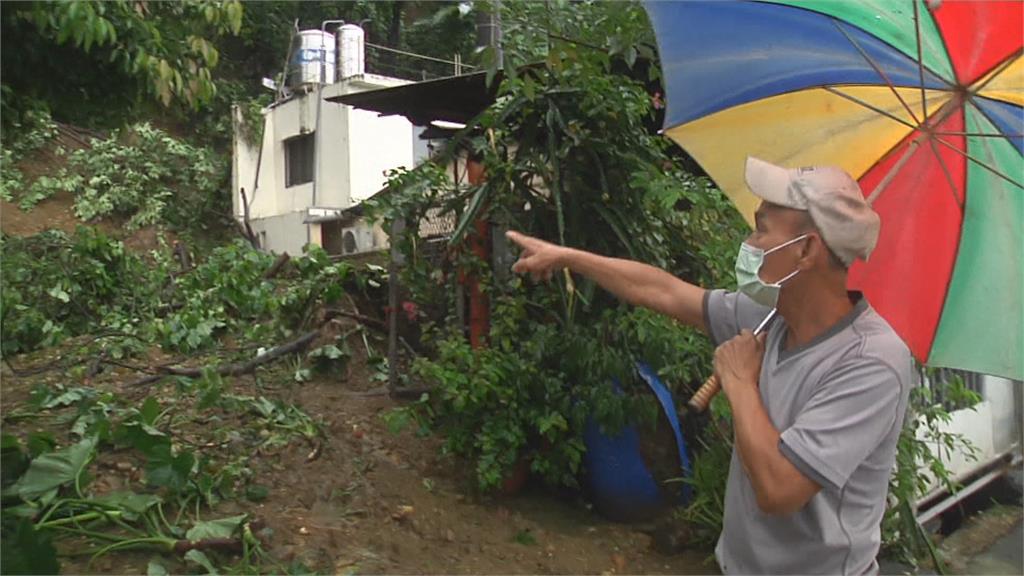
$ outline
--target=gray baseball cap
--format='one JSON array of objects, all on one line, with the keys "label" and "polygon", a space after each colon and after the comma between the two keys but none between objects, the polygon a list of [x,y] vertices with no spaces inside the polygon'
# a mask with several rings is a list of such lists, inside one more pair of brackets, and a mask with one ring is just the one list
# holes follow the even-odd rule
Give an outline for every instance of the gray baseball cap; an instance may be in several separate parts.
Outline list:
[{"label": "gray baseball cap", "polygon": [[807,211],[826,244],[845,265],[850,266],[857,257],[866,261],[877,243],[880,226],[880,218],[866,200],[857,182],[844,170],[835,166],[817,166],[789,169],[777,166],[754,157],[747,157],[744,177],[748,186],[755,195],[768,202],[797,210]]}]

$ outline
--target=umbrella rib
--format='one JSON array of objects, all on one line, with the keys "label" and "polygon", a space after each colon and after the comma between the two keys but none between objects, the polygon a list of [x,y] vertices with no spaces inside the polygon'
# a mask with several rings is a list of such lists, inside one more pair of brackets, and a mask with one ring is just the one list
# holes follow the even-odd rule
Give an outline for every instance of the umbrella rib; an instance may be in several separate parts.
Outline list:
[{"label": "umbrella rib", "polygon": [[965,204],[960,194],[958,194],[958,189],[946,164],[943,158],[939,153],[938,149],[933,139],[929,139],[929,145],[939,164],[948,182],[955,201],[962,211]]},{"label": "umbrella rib", "polygon": [[836,95],[849,100],[912,129],[916,129],[919,127],[904,120],[890,113],[851,95],[845,93],[831,86],[822,86],[825,90]]},{"label": "umbrella rib", "polygon": [[985,163],[975,158],[967,152],[959,149],[959,148],[941,138],[936,137],[934,140],[950,148],[976,164],[989,171],[995,175],[1024,190],[1024,185],[1003,174]]},{"label": "umbrella rib", "polygon": [[866,199],[866,202],[872,206],[879,196],[887,189],[889,185],[895,178],[897,174],[913,155],[919,146],[920,136],[907,145],[907,147],[895,165],[888,170],[886,176],[876,185],[874,189]]},{"label": "umbrella rib", "polygon": [[918,2],[914,1],[913,4],[916,35],[917,54],[920,82],[920,88],[922,101],[923,113],[924,118],[929,118],[924,79],[924,68],[922,50],[920,22],[920,18]]},{"label": "umbrella rib", "polygon": [[861,55],[875,71],[884,81],[911,117],[915,125],[919,126],[921,123],[910,107],[896,89],[894,85],[888,77],[851,35],[845,31],[836,19],[832,17],[832,21],[834,25],[858,51]]},{"label": "umbrella rib", "polygon": [[[981,114],[992,122],[992,120],[986,112],[984,108],[977,102],[975,98],[981,98],[981,96],[974,92],[969,91],[965,93],[967,99],[977,110]],[[969,134],[973,136],[986,137],[1003,137],[1012,144],[1011,139],[1022,137],[1022,134],[1008,134],[999,133],[995,134]],[[994,127],[998,130],[1000,129],[993,124]]]}]

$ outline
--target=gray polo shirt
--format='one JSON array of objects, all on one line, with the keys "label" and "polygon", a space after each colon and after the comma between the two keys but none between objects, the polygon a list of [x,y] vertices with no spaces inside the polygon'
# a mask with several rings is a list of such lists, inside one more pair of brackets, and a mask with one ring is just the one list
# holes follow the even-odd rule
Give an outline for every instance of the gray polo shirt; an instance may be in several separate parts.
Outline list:
[{"label": "gray polo shirt", "polygon": [[[750,481],[734,448],[726,489],[723,531],[715,551],[719,565],[725,574],[861,574],[878,572],[876,558],[880,543],[880,526],[886,503],[887,489],[912,381],[912,360],[907,346],[863,298],[851,312],[834,326],[805,345],[784,350],[787,328],[784,319],[778,316],[769,329],[758,389],[770,420],[781,433],[779,449],[801,472],[823,487],[802,509],[788,516],[771,516],[760,511]],[[717,290],[707,292],[704,302],[705,320],[716,346],[738,334],[740,329],[753,329],[769,311],[743,295]]]}]

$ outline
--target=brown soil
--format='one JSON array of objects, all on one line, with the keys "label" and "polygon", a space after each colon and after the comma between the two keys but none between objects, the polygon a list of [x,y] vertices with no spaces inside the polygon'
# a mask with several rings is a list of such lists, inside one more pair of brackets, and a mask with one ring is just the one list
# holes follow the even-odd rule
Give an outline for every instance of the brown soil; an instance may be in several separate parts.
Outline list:
[{"label": "brown soil", "polygon": [[973,573],[969,570],[969,563],[975,555],[988,548],[997,540],[1008,533],[1021,522],[1024,512],[1020,506],[1000,504],[968,518],[964,524],[941,542],[941,549],[947,562],[950,573],[963,574]]},{"label": "brown soil", "polygon": [[[297,561],[320,573],[507,573],[528,574],[667,573],[686,574],[717,573],[706,551],[667,556],[651,549],[651,537],[635,527],[611,523],[596,515],[577,495],[560,497],[532,486],[515,497],[487,497],[474,492],[471,463],[439,455],[439,440],[408,431],[396,436],[388,432],[380,416],[397,404],[387,396],[366,394],[380,384],[368,382],[370,374],[352,341],[355,358],[348,376],[322,377],[303,384],[291,382],[287,360],[273,369],[227,381],[233,394],[264,395],[295,403],[324,425],[325,434],[318,453],[300,439],[277,451],[254,451],[248,462],[254,481],[270,489],[269,496],[259,504],[241,500],[228,501],[203,514],[205,519],[247,511],[266,526],[261,536],[272,560],[262,565],[274,573]],[[23,406],[32,387],[39,383],[87,384],[125,396],[130,405],[150,395],[175,395],[173,382],[132,389],[124,386],[139,375],[122,367],[105,372],[86,383],[58,370],[19,379],[5,365],[2,369],[4,431],[21,435],[41,427],[53,430],[61,441],[66,441],[68,424],[54,425],[60,419],[9,419],[10,414]],[[138,484],[140,472],[131,452],[102,453],[89,469],[96,478],[92,488],[100,492]],[[108,554],[89,565],[84,557],[62,558],[64,573],[139,573],[154,555],[147,551]],[[14,359],[19,370],[57,360],[59,351],[50,350]],[[195,421],[174,432],[201,443],[210,424]],[[219,427],[244,426],[243,416],[221,420]],[[165,557],[161,561],[178,571],[190,568]],[[64,551],[74,549],[75,543],[66,541]],[[158,354],[150,362],[163,360]]]},{"label": "brown soil", "polygon": [[[74,198],[71,193],[62,192],[42,201],[28,211],[22,211],[17,202],[0,201],[0,229],[6,234],[13,236],[30,236],[51,228],[71,234],[83,222],[76,217],[74,211]],[[67,162],[67,155],[76,150],[87,147],[88,138],[102,135],[66,125],[58,125],[58,133],[51,146],[47,146],[33,152],[16,164],[22,175],[26,189],[41,176],[55,176]],[[163,235],[169,244],[175,240],[174,234],[158,227],[150,227],[132,231],[125,230],[124,222],[117,219],[103,219],[88,224],[111,236],[121,239],[129,249],[144,253],[159,247],[158,236]],[[67,151],[65,155],[58,155],[54,150],[59,146]]]}]

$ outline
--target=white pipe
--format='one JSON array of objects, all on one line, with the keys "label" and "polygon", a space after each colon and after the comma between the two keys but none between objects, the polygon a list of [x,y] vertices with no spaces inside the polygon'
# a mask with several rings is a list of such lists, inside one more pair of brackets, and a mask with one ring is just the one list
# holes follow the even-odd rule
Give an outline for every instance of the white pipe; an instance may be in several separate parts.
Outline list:
[{"label": "white pipe", "polygon": [[934,519],[971,495],[977,492],[986,486],[992,481],[1005,474],[1012,468],[1022,462],[1020,457],[1011,457],[1009,462],[998,463],[1000,459],[1004,461],[1009,454],[1007,453],[996,459],[994,468],[971,482],[962,488],[936,504],[930,507],[923,513],[917,514],[917,521],[922,525]]},{"label": "white pipe", "polygon": [[[326,34],[326,28],[328,24],[344,24],[345,20],[324,20],[321,26],[320,73],[320,80],[317,87],[317,101],[314,140],[314,175],[312,193],[311,206],[315,206],[317,201],[317,194],[318,184],[321,177],[320,163],[321,159],[321,120],[322,98],[322,89],[323,85],[326,81],[326,63],[325,59],[326,49],[324,42],[324,38]],[[307,223],[307,244],[311,243],[311,225]]]}]

